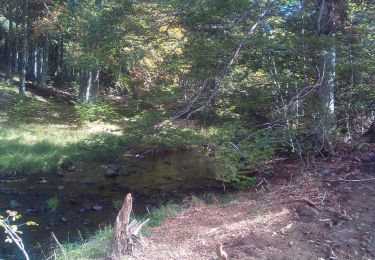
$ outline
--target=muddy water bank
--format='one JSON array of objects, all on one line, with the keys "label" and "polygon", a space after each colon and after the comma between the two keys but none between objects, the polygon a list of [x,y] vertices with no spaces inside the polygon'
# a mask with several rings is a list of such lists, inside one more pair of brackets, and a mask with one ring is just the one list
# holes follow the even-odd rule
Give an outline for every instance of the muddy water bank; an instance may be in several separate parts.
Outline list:
[{"label": "muddy water bank", "polygon": [[[118,207],[126,193],[131,192],[134,198],[134,213],[139,216],[163,203],[170,202],[179,202],[186,196],[219,190],[221,186],[215,180],[215,175],[219,170],[213,161],[209,158],[189,152],[166,155],[155,158],[136,158],[113,164],[102,165],[79,173],[71,172],[60,175],[31,175],[5,176],[0,179],[0,211],[2,215],[8,209],[13,209],[22,214],[22,221],[34,221],[40,226],[32,227],[22,226],[21,229],[25,232],[22,236],[27,247],[32,251],[33,259],[42,259],[40,247],[45,251],[54,244],[51,238],[51,232],[55,234],[61,242],[77,241],[91,234],[102,225],[109,224],[114,221]],[[5,244],[3,238],[0,243],[0,258],[11,259],[18,259],[12,245]],[[52,205],[51,200],[57,201],[57,208],[51,208]]]}]

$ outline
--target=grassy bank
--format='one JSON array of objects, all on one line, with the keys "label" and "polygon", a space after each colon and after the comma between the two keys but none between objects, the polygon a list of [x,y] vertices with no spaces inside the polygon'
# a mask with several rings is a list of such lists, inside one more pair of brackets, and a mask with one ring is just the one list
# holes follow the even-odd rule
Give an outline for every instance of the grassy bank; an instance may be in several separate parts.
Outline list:
[{"label": "grassy bank", "polygon": [[[191,129],[175,126],[168,122],[155,126],[162,117],[155,112],[141,111],[135,112],[130,109],[119,111],[107,101],[105,106],[98,106],[94,104],[72,104],[72,102],[64,102],[56,98],[46,98],[29,92],[25,98],[18,97],[16,86],[0,83],[0,173],[32,173],[36,172],[51,173],[55,172],[59,169],[66,170],[95,163],[113,161],[127,154],[151,150],[152,151],[175,150],[199,145],[204,139],[199,133]],[[131,110],[131,116],[128,115]]]},{"label": "grassy bank", "polygon": [[[67,243],[57,247],[54,251],[52,258],[56,260],[74,260],[78,259],[82,260],[87,259],[95,259],[99,258],[104,257],[108,251],[109,244],[112,234],[112,227],[104,227],[91,237],[88,239],[80,242],[74,243]],[[144,229],[143,232],[146,237],[149,232],[149,228],[160,225],[165,219],[169,217],[176,216],[181,209],[182,208],[176,208],[176,206],[167,204],[145,215],[144,218],[149,218],[150,220],[147,225]]]}]

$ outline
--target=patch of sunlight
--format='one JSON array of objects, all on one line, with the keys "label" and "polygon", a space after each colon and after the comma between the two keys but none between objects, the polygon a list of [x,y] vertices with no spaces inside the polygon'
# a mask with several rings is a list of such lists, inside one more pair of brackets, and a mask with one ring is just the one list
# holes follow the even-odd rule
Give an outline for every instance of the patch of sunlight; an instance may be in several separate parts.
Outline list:
[{"label": "patch of sunlight", "polygon": [[264,214],[259,215],[252,219],[246,219],[242,221],[230,223],[226,223],[225,225],[215,228],[210,229],[206,234],[212,236],[224,233],[234,233],[242,231],[251,231],[254,226],[261,225],[266,226],[264,231],[274,232],[271,230],[269,230],[269,227],[284,220],[291,212],[287,209],[283,208],[281,211],[272,213]]},{"label": "patch of sunlight", "polygon": [[39,101],[43,102],[44,103],[49,103],[49,101],[44,98],[44,97],[36,95],[32,95],[32,97]]},{"label": "patch of sunlight", "polygon": [[73,130],[71,131],[77,130],[77,126],[76,125],[68,124],[52,124],[48,125],[52,128],[63,129],[68,129]]},{"label": "patch of sunlight", "polygon": [[75,129],[70,126],[60,126],[61,128],[55,126],[47,125],[35,125],[32,127],[28,126],[24,126],[17,128],[0,128],[0,135],[4,136],[3,140],[17,140],[23,144],[34,144],[42,141],[46,141],[53,144],[57,144],[62,145],[76,143],[81,141],[89,137],[90,133],[85,129]]},{"label": "patch of sunlight", "polygon": [[91,122],[92,123],[88,123],[83,127],[87,129],[88,133],[93,134],[107,132],[111,133],[115,135],[120,135],[122,134],[121,127],[120,127],[117,125],[107,123]]}]

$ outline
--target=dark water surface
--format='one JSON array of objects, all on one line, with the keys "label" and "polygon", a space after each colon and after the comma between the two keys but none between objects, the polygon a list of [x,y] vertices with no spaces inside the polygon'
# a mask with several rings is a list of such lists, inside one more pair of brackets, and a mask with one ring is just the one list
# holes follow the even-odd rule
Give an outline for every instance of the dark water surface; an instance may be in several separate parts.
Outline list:
[{"label": "dark water surface", "polygon": [[[127,193],[132,192],[134,199],[134,215],[141,215],[146,212],[146,208],[151,209],[169,201],[178,201],[190,194],[196,194],[216,190],[218,184],[214,181],[215,174],[218,170],[211,159],[188,152],[189,153],[178,153],[156,158],[133,159],[110,165],[105,165],[80,173],[66,173],[62,176],[52,175],[7,176],[0,179],[0,215],[4,213],[11,205],[18,206],[14,209],[22,215],[21,222],[34,221],[40,225],[33,227],[23,226],[19,228],[24,232],[22,236],[27,248],[32,250],[32,259],[42,259],[41,251],[47,251],[54,244],[51,238],[52,231],[61,242],[74,241],[79,240],[81,236],[86,237],[94,231],[98,229],[99,225],[113,223],[118,211],[114,205],[124,198]],[[16,252],[13,246],[3,242],[4,238],[0,235],[0,259],[23,259]],[[47,200],[56,196],[60,203],[58,209],[52,212],[47,209]],[[114,178],[110,178],[106,175],[119,175]]]}]

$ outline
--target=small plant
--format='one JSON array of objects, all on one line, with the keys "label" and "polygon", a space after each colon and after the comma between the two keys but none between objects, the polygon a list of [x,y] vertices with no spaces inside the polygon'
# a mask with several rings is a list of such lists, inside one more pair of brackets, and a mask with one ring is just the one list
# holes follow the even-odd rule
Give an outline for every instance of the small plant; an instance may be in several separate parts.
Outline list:
[{"label": "small plant", "polygon": [[221,197],[221,203],[226,204],[236,199],[236,195],[231,193],[224,193]]},{"label": "small plant", "polygon": [[54,211],[59,207],[60,203],[60,202],[56,195],[55,197],[50,198],[46,201],[47,203],[47,207],[50,212],[53,212]]},{"label": "small plant", "polygon": [[170,205],[162,205],[161,207],[152,211],[148,213],[146,217],[150,219],[149,223],[148,221],[148,226],[151,227],[157,226],[161,224],[163,221],[169,217],[176,216],[178,212],[176,211],[178,210]]},{"label": "small plant", "polygon": [[112,202],[113,207],[118,210],[120,209],[123,203],[123,201],[119,199],[113,199]]},{"label": "small plant", "polygon": [[115,107],[110,101],[97,99],[99,100],[97,100],[89,102],[78,102],[75,104],[75,108],[76,114],[81,120],[82,121],[94,121],[101,120],[105,121],[108,120],[112,120],[118,118],[118,112]]},{"label": "small plant", "polygon": [[1,215],[0,216],[0,227],[4,229],[4,232],[6,237],[5,242],[8,243],[12,243],[16,244],[16,245],[23,254],[26,260],[30,259],[22,240],[19,234],[22,234],[22,231],[18,230],[19,226],[25,225],[30,226],[34,226],[39,225],[33,221],[29,221],[23,224],[17,224],[13,223],[17,220],[21,218],[21,214],[20,216],[16,211],[6,210],[7,216],[5,217]]}]

